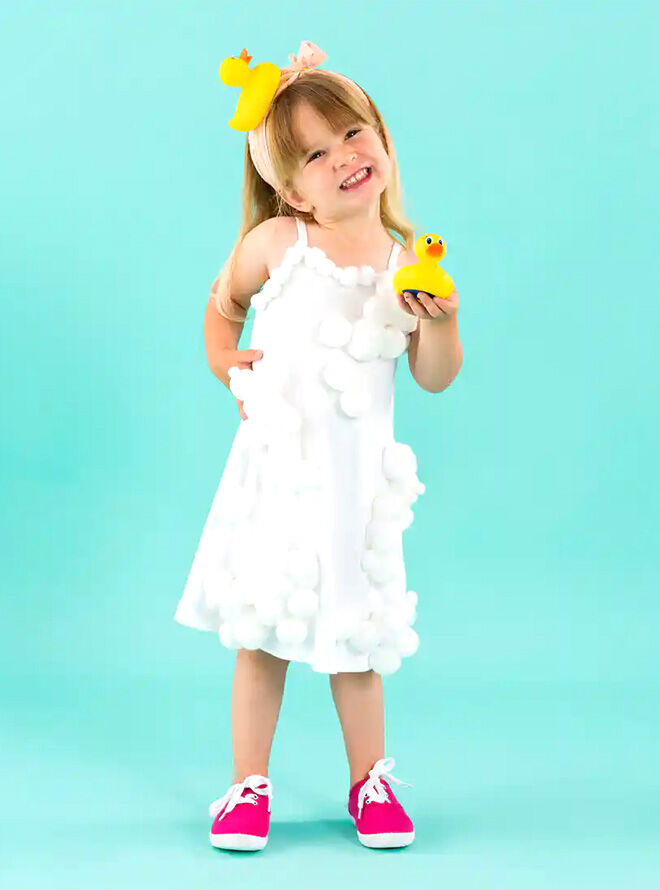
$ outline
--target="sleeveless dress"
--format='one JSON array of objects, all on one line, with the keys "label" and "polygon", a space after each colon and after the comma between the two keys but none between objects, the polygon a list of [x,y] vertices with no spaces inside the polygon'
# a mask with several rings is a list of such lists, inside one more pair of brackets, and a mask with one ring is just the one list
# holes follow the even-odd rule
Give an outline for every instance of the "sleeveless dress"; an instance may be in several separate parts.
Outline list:
[{"label": "sleeveless dress", "polygon": [[240,421],[174,617],[181,624],[218,633],[221,644],[230,649],[258,648],[283,659],[308,663],[315,672],[374,671],[387,675],[399,669],[402,657],[414,654],[420,642],[415,629],[417,593],[407,590],[401,533],[413,522],[412,505],[425,488],[417,475],[417,460],[411,446],[393,439],[394,376],[398,357],[405,352],[419,319],[398,307],[392,281],[401,244],[394,242],[386,271],[378,272],[371,266],[337,267],[320,248],[308,246],[306,225],[296,217],[298,236],[250,304],[255,311],[250,347],[264,352],[251,368],[229,368],[230,390],[242,403],[247,418]]}]

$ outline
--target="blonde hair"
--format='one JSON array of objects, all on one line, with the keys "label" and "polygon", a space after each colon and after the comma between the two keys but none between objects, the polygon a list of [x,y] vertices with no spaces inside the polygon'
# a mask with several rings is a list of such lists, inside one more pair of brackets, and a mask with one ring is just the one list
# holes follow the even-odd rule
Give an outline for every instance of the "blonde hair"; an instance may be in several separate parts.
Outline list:
[{"label": "blonde hair", "polygon": [[[293,135],[293,118],[296,107],[303,102],[308,103],[336,132],[356,121],[374,127],[391,162],[391,177],[380,197],[380,218],[386,229],[399,235],[406,249],[413,250],[415,239],[413,226],[402,210],[400,177],[393,141],[379,111],[371,98],[359,90],[351,90],[332,72],[324,70],[310,70],[299,77],[275,97],[265,123],[265,135],[278,182],[287,188],[291,185],[293,172],[303,153]],[[262,222],[275,216],[299,216],[304,222],[314,222],[313,213],[297,211],[286,202],[280,190],[276,190],[260,176],[252,160],[246,137],[244,174],[242,196],[242,219],[237,240],[212,290],[218,312],[231,321],[244,322],[248,311],[231,297],[231,281],[238,249],[245,235]]]}]

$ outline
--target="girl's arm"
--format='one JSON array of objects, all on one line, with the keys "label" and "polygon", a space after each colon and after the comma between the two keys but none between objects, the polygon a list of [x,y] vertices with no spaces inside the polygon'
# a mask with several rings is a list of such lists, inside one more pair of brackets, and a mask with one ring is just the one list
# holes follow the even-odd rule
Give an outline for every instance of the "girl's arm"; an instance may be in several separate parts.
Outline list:
[{"label": "girl's arm", "polygon": [[[231,285],[231,299],[247,312],[251,296],[256,293],[268,277],[267,258],[278,219],[272,218],[257,225],[246,234],[238,247]],[[208,365],[213,374],[229,387],[228,368],[236,363],[236,352],[244,324],[226,318],[218,312],[215,301],[215,294],[212,292],[206,306],[203,324],[204,341]]]},{"label": "girl's arm", "polygon": [[[401,296],[397,298],[400,308],[409,313],[418,315],[419,321],[415,330],[411,333],[408,350],[408,364],[413,377],[420,387],[431,393],[439,393],[448,387],[461,369],[463,358],[463,350],[459,335],[457,318],[458,296],[455,290],[446,303],[447,314],[432,308],[435,317],[429,317],[428,303],[432,300],[427,294],[422,300],[423,309],[414,302],[410,304]],[[418,262],[414,251],[401,251],[399,258],[399,266]],[[415,312],[410,306],[415,306]]]}]

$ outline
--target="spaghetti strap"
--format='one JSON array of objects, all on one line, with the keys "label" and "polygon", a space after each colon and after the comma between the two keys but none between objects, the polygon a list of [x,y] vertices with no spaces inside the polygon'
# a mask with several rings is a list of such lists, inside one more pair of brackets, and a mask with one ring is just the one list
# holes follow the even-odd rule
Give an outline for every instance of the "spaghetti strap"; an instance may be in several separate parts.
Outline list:
[{"label": "spaghetti strap", "polygon": [[401,244],[399,242],[395,241],[392,247],[387,267],[389,271],[394,270],[397,268],[396,261],[402,248]]},{"label": "spaghetti strap", "polygon": [[306,226],[303,220],[296,216],[295,218],[298,232],[298,238],[296,243],[298,243],[305,247],[307,246],[307,231]]}]

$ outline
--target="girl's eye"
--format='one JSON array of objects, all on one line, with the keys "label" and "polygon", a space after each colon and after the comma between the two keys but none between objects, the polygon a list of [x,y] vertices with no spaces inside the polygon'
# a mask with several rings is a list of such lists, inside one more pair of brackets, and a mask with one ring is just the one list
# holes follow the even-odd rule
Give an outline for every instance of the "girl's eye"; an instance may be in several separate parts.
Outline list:
[{"label": "girl's eye", "polygon": [[[347,134],[347,136],[351,134],[352,133],[356,133],[360,132],[360,128],[354,128],[350,130],[349,130]],[[308,162],[312,161],[318,153],[319,154],[321,153],[319,152],[315,152],[308,158]]]}]

